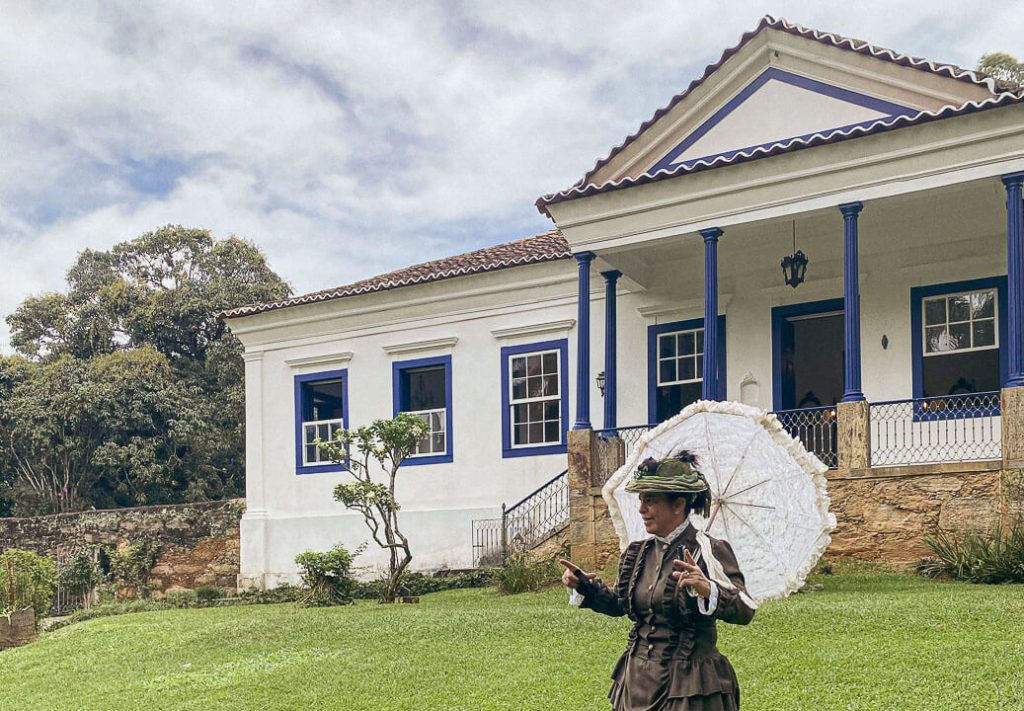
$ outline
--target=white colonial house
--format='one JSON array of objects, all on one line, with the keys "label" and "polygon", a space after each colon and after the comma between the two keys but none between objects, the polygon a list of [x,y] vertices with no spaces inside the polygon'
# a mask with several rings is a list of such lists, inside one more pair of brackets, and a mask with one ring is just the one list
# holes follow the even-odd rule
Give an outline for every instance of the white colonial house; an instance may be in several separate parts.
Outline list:
[{"label": "white colonial house", "polygon": [[1024,232],[1021,191],[1024,169],[1024,94],[983,75],[767,18],[571,187],[536,201],[557,231],[414,267],[331,290],[225,313],[247,352],[247,511],[242,522],[242,582],[261,586],[295,578],[294,555],[342,542],[351,547],[368,538],[361,520],[332,500],[332,488],[347,476],[309,444],[338,428],[405,411],[421,413],[432,430],[398,480],[403,519],[419,569],[473,565],[472,521],[491,518],[570,468],[570,430],[623,434],[665,419],[699,397],[737,400],[773,411],[831,467],[847,474],[955,464],[963,471],[986,471],[1019,464],[1024,362]]}]

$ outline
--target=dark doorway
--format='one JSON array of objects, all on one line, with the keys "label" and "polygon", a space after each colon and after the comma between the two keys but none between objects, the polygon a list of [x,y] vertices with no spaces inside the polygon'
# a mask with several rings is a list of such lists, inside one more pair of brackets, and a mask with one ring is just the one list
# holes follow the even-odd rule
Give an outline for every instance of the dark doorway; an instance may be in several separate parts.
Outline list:
[{"label": "dark doorway", "polygon": [[843,394],[844,322],[841,299],[773,308],[773,347],[775,363],[774,409],[787,410],[835,405]]}]

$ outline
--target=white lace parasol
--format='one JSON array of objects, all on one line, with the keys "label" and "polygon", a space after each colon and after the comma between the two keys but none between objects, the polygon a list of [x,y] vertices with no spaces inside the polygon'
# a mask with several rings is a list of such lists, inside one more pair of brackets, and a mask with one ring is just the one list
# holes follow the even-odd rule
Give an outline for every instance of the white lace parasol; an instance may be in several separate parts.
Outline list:
[{"label": "white lace parasol", "polygon": [[[830,532],[835,528],[835,517],[829,511],[824,464],[787,433],[775,416],[753,407],[734,402],[697,401],[641,437],[626,463],[609,479],[602,490],[622,546],[648,536],[638,512],[639,498],[623,489],[641,462],[650,457],[661,459],[686,449],[697,455],[697,465],[708,481],[711,495],[711,536],[727,540],[734,549],[750,595],[757,601],[780,598],[796,591],[830,542]],[[702,531],[707,525],[695,512],[692,521]]]}]

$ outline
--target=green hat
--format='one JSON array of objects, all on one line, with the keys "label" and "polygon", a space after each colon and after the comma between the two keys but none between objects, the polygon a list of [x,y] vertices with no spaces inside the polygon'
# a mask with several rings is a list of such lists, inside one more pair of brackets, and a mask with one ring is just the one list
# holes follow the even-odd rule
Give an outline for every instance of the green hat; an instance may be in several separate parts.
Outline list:
[{"label": "green hat", "polygon": [[[696,457],[690,451],[684,450],[677,454],[660,460],[649,458],[640,464],[632,478],[624,487],[627,492],[641,494],[688,494],[697,495],[708,491],[708,483],[696,467]],[[699,507],[706,518],[708,514],[708,496],[692,496],[691,507]]]}]

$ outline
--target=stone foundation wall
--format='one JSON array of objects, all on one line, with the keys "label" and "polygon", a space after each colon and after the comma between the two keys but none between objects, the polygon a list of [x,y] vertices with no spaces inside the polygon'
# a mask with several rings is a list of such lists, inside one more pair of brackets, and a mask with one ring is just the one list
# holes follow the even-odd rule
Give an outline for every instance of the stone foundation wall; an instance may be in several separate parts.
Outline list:
[{"label": "stone foundation wall", "polygon": [[988,532],[1007,512],[1002,490],[1003,473],[998,469],[979,464],[973,467],[961,465],[960,472],[947,465],[934,465],[872,470],[872,474],[861,476],[830,475],[828,486],[831,508],[838,521],[826,555],[886,562],[901,568],[931,554],[922,539],[932,530],[962,531],[969,527]]},{"label": "stone foundation wall", "polygon": [[36,639],[35,621],[33,609],[28,608],[11,613],[10,617],[0,616],[0,650],[22,646]]},{"label": "stone foundation wall", "polygon": [[157,562],[152,571],[154,585],[160,593],[172,588],[192,588],[206,584],[222,587],[234,593],[239,569],[239,521],[246,507],[244,498],[226,501],[80,512],[30,518],[0,518],[0,551],[10,548],[31,550],[41,554],[62,557],[100,546],[121,548],[140,543],[156,544],[160,547]]}]

